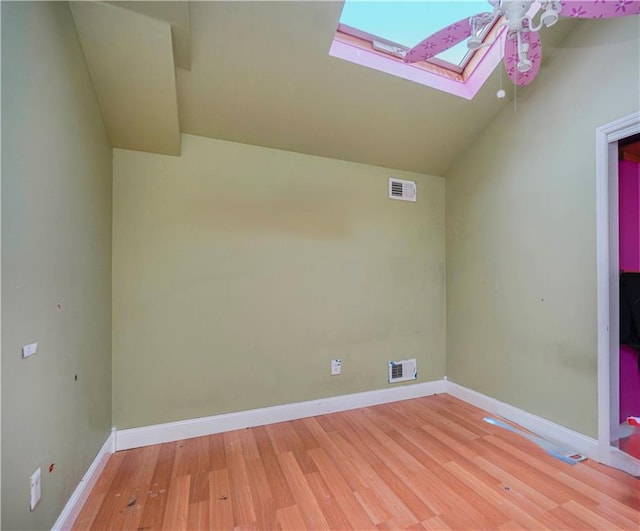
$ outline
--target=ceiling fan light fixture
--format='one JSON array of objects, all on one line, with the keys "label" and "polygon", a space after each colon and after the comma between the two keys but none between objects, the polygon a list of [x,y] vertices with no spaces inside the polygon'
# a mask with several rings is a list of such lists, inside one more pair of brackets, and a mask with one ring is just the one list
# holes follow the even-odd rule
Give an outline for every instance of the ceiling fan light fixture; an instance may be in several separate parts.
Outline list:
[{"label": "ceiling fan light fixture", "polygon": [[552,10],[547,10],[541,14],[540,21],[545,27],[549,27],[553,25],[558,21],[559,17],[557,13]]},{"label": "ceiling fan light fixture", "polygon": [[[415,62],[429,59],[468,38],[468,46],[472,51],[491,43],[480,43],[481,27],[487,24],[489,18],[503,17],[503,25],[507,27],[503,56],[503,61],[509,77],[517,86],[528,86],[537,75],[541,67],[542,47],[539,32],[543,27],[549,27],[557,23],[560,17],[587,19],[613,18],[640,15],[640,0],[550,0],[488,0],[493,9],[493,13],[480,13],[446,27],[418,43],[407,53],[406,62]],[[534,12],[540,12],[539,18]],[[539,21],[536,25],[534,18]]]},{"label": "ceiling fan light fixture", "polygon": [[532,63],[529,59],[525,57],[520,59],[517,64],[517,68],[519,72],[523,73],[529,71],[532,67]]},{"label": "ceiling fan light fixture", "polygon": [[517,32],[517,45],[518,55],[517,70],[522,73],[529,71],[532,67],[532,61],[528,58],[529,44],[522,41],[521,32]]},{"label": "ceiling fan light fixture", "polygon": [[538,31],[544,27],[551,27],[557,22],[558,22],[562,7],[560,3],[555,1],[548,1],[544,2],[540,2],[544,11],[540,14],[539,23],[535,28],[531,23],[530,25],[531,31]]},{"label": "ceiling fan light fixture", "polygon": [[533,3],[532,0],[524,1],[503,0],[500,5],[501,12],[505,16],[510,33],[512,32],[521,31],[524,27],[525,20],[530,19],[526,16]]}]

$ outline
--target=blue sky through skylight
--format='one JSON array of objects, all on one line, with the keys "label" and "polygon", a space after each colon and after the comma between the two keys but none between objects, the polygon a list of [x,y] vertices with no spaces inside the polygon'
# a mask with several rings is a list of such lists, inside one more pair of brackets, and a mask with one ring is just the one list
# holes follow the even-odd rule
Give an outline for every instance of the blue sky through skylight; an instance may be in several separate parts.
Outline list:
[{"label": "blue sky through skylight", "polygon": [[[472,1],[378,1],[346,0],[339,22],[377,36],[401,44],[410,48],[428,36],[457,21],[478,13],[492,11],[492,7],[486,0]],[[468,51],[466,41],[436,56],[458,66]]]}]

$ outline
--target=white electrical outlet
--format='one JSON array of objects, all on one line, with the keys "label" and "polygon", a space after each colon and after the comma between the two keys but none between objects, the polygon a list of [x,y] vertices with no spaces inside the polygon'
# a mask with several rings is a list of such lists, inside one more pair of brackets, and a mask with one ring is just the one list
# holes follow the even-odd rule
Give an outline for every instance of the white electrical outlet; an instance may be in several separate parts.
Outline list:
[{"label": "white electrical outlet", "polygon": [[342,363],[340,359],[335,359],[331,360],[331,375],[340,375],[341,373],[341,365]]},{"label": "white electrical outlet", "polygon": [[38,344],[39,343],[31,343],[33,344],[29,344],[22,347],[22,354],[23,358],[26,358],[33,355],[37,352]]},{"label": "white electrical outlet", "polygon": [[32,512],[41,498],[41,470],[39,467],[33,474],[30,479],[30,509]]}]

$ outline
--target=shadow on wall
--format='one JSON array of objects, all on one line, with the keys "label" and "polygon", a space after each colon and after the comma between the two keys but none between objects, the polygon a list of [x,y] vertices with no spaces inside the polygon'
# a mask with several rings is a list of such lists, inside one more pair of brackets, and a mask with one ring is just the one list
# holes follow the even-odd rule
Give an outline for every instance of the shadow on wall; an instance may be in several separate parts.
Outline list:
[{"label": "shadow on wall", "polygon": [[308,192],[301,190],[297,192],[288,190],[287,196],[255,197],[237,196],[200,196],[187,199],[183,204],[184,210],[176,214],[175,218],[182,224],[187,223],[191,229],[200,231],[241,232],[256,234],[280,234],[302,239],[325,240],[341,240],[348,239],[353,235],[346,202],[340,198],[310,196]]}]

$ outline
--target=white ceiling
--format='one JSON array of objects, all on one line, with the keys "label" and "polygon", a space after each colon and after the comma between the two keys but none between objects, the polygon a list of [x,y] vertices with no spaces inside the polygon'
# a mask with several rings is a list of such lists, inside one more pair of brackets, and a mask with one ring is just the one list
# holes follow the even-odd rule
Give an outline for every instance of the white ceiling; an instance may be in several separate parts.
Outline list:
[{"label": "white ceiling", "polygon": [[[494,97],[500,83],[497,70],[474,99],[470,101],[329,56],[329,49],[341,10],[342,2],[319,1],[255,2],[200,1],[196,2],[95,2],[90,16],[84,2],[72,2],[73,13],[113,146],[176,155],[175,136],[180,132],[443,176],[455,159],[510,101]],[[545,77],[545,68],[576,21],[566,19],[542,33],[544,56],[541,73],[531,86],[518,89],[519,95],[536,89],[537,84],[553,82]],[[190,28],[185,15],[185,6],[190,13]],[[180,120],[171,125],[176,109]],[[159,128],[159,116],[168,127]],[[168,44],[173,38],[173,52]]]}]

